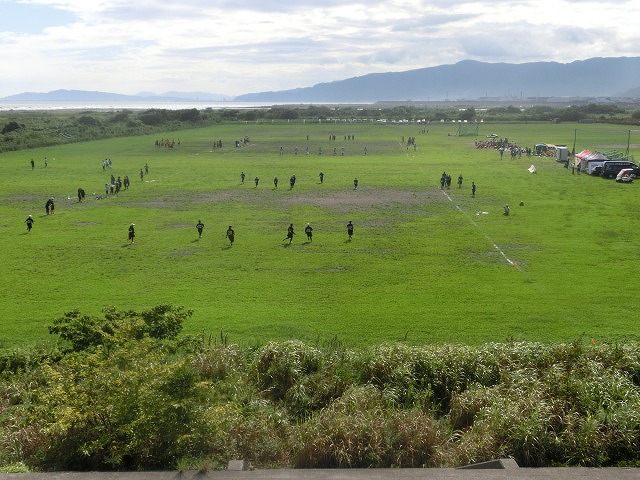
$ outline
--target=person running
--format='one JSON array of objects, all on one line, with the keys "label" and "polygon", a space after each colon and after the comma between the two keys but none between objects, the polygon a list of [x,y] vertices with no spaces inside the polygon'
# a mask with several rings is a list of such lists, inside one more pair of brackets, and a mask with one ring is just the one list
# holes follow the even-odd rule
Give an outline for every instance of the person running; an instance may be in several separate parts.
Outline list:
[{"label": "person running", "polygon": [[259,181],[259,177],[255,177],[254,181],[255,183],[255,187],[258,187]]},{"label": "person running", "polygon": [[353,235],[354,230],[354,226],[352,223],[352,221],[349,221],[347,225],[347,227],[348,239],[351,240]]},{"label": "person running", "polygon": [[55,206],[53,197],[52,197],[48,200],[49,208],[49,212],[52,216],[53,215],[55,210]]},{"label": "person running", "polygon": [[277,176],[273,178],[275,179],[273,181],[274,185],[274,188],[277,189],[278,187],[278,181],[279,181]]},{"label": "person running", "polygon": [[139,174],[141,181],[145,180],[144,179],[144,171],[141,167]]},{"label": "person running", "polygon": [[357,178],[355,178],[353,182],[354,188],[355,191],[358,187],[359,182]]},{"label": "person running", "polygon": [[463,176],[460,174],[457,180],[458,188],[461,188],[463,181]]},{"label": "person running", "polygon": [[308,222],[305,228],[305,233],[307,236],[309,242],[312,242],[312,235],[313,229],[310,225]]},{"label": "person running", "polygon": [[475,196],[476,190],[477,188],[475,183],[473,181],[472,183],[472,196],[476,197]]},{"label": "person running", "polygon": [[284,241],[289,240],[289,244],[291,244],[295,233],[294,232],[293,224],[290,224],[287,230],[287,236],[282,240]]},{"label": "person running", "polygon": [[230,225],[227,230],[226,233],[226,238],[228,238],[231,246],[233,245],[235,236],[235,233],[231,225]]},{"label": "person running", "polygon": [[200,219],[196,225],[196,228],[198,232],[199,238],[201,238],[204,226],[205,226],[202,222]]},{"label": "person running", "polygon": [[134,243],[135,233],[135,224],[133,223],[131,223],[128,229],[128,238],[131,243]]},{"label": "person running", "polygon": [[324,177],[324,173],[322,172],[320,172],[319,175],[320,182],[322,185]]},{"label": "person running", "polygon": [[30,232],[32,228],[34,221],[32,215],[29,215],[25,221],[25,222],[27,226],[27,231]]},{"label": "person running", "polygon": [[242,171],[240,175],[241,181],[241,183],[244,184],[245,178],[245,173],[243,172]]}]

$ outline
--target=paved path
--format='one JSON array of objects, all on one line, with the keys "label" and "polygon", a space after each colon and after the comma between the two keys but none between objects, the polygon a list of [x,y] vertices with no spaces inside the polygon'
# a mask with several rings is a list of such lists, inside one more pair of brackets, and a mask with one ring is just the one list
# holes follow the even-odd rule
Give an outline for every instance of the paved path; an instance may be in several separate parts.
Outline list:
[{"label": "paved path", "polygon": [[0,480],[389,480],[534,480],[538,479],[555,480],[640,480],[640,469],[626,468],[542,468],[536,469],[526,468],[504,469],[444,469],[283,469],[240,471],[214,471],[201,473],[196,471],[174,472],[64,472],[17,474],[0,474]]}]

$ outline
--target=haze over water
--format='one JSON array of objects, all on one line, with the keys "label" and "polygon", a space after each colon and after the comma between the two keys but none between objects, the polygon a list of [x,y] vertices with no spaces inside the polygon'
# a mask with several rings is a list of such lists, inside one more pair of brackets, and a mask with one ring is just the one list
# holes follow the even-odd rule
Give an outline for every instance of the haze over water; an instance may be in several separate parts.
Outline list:
[{"label": "haze over water", "polygon": [[139,110],[158,109],[171,110],[196,109],[200,110],[209,109],[244,109],[263,108],[272,106],[275,103],[247,102],[147,102],[97,102],[0,102],[0,111],[12,111],[16,110],[23,111],[66,110]]}]

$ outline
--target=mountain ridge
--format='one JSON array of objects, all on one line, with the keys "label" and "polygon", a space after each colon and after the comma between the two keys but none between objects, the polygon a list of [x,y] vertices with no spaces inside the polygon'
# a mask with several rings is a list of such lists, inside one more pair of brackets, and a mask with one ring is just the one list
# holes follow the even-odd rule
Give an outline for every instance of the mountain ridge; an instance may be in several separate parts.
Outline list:
[{"label": "mountain ridge", "polygon": [[456,101],[486,99],[537,99],[565,97],[580,98],[620,98],[640,96],[640,57],[596,57],[567,63],[552,62],[502,63],[490,63],[473,60],[463,60],[457,63],[397,72],[372,73],[340,80],[319,83],[312,86],[286,90],[249,93],[233,97],[222,94],[199,92],[183,92],[173,91],[158,95],[148,92],[131,95],[94,91],[60,89],[45,93],[27,92],[0,98],[0,102],[155,102],[203,102],[210,101],[306,103],[370,103],[390,101]]},{"label": "mountain ridge", "polygon": [[473,60],[464,60],[454,64],[410,70],[402,72],[373,73],[338,81],[317,84],[313,86],[282,91],[247,94],[235,97],[234,101],[319,101],[329,102],[350,101],[354,102],[387,101],[418,101],[465,100],[491,97],[504,98],[577,97],[622,97],[638,88],[640,83],[640,57],[596,57],[591,59],[562,64],[558,62],[533,62],[518,64],[481,62]]}]

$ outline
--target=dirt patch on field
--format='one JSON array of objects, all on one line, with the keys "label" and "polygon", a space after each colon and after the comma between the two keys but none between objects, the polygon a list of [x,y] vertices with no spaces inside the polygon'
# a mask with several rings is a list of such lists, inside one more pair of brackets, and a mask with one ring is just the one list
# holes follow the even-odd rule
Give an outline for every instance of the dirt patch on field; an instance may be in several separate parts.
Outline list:
[{"label": "dirt patch on field", "polygon": [[357,190],[305,191],[298,192],[294,190],[284,189],[277,191],[269,189],[246,191],[228,191],[199,194],[192,199],[194,203],[220,203],[236,201],[260,205],[268,205],[288,207],[296,205],[309,205],[326,208],[340,212],[347,212],[355,210],[386,209],[401,206],[423,205],[435,202],[441,203],[446,200],[437,189],[430,189],[422,191],[400,189],[364,187]]},{"label": "dirt patch on field", "polygon": [[306,204],[323,207],[340,211],[352,211],[354,207],[358,209],[387,208],[399,205],[415,205],[433,202],[437,198],[428,192],[418,192],[405,190],[391,189],[363,188],[358,190],[344,191],[337,191],[325,193],[315,193],[293,194],[282,198],[278,201],[285,205],[295,205]]}]

